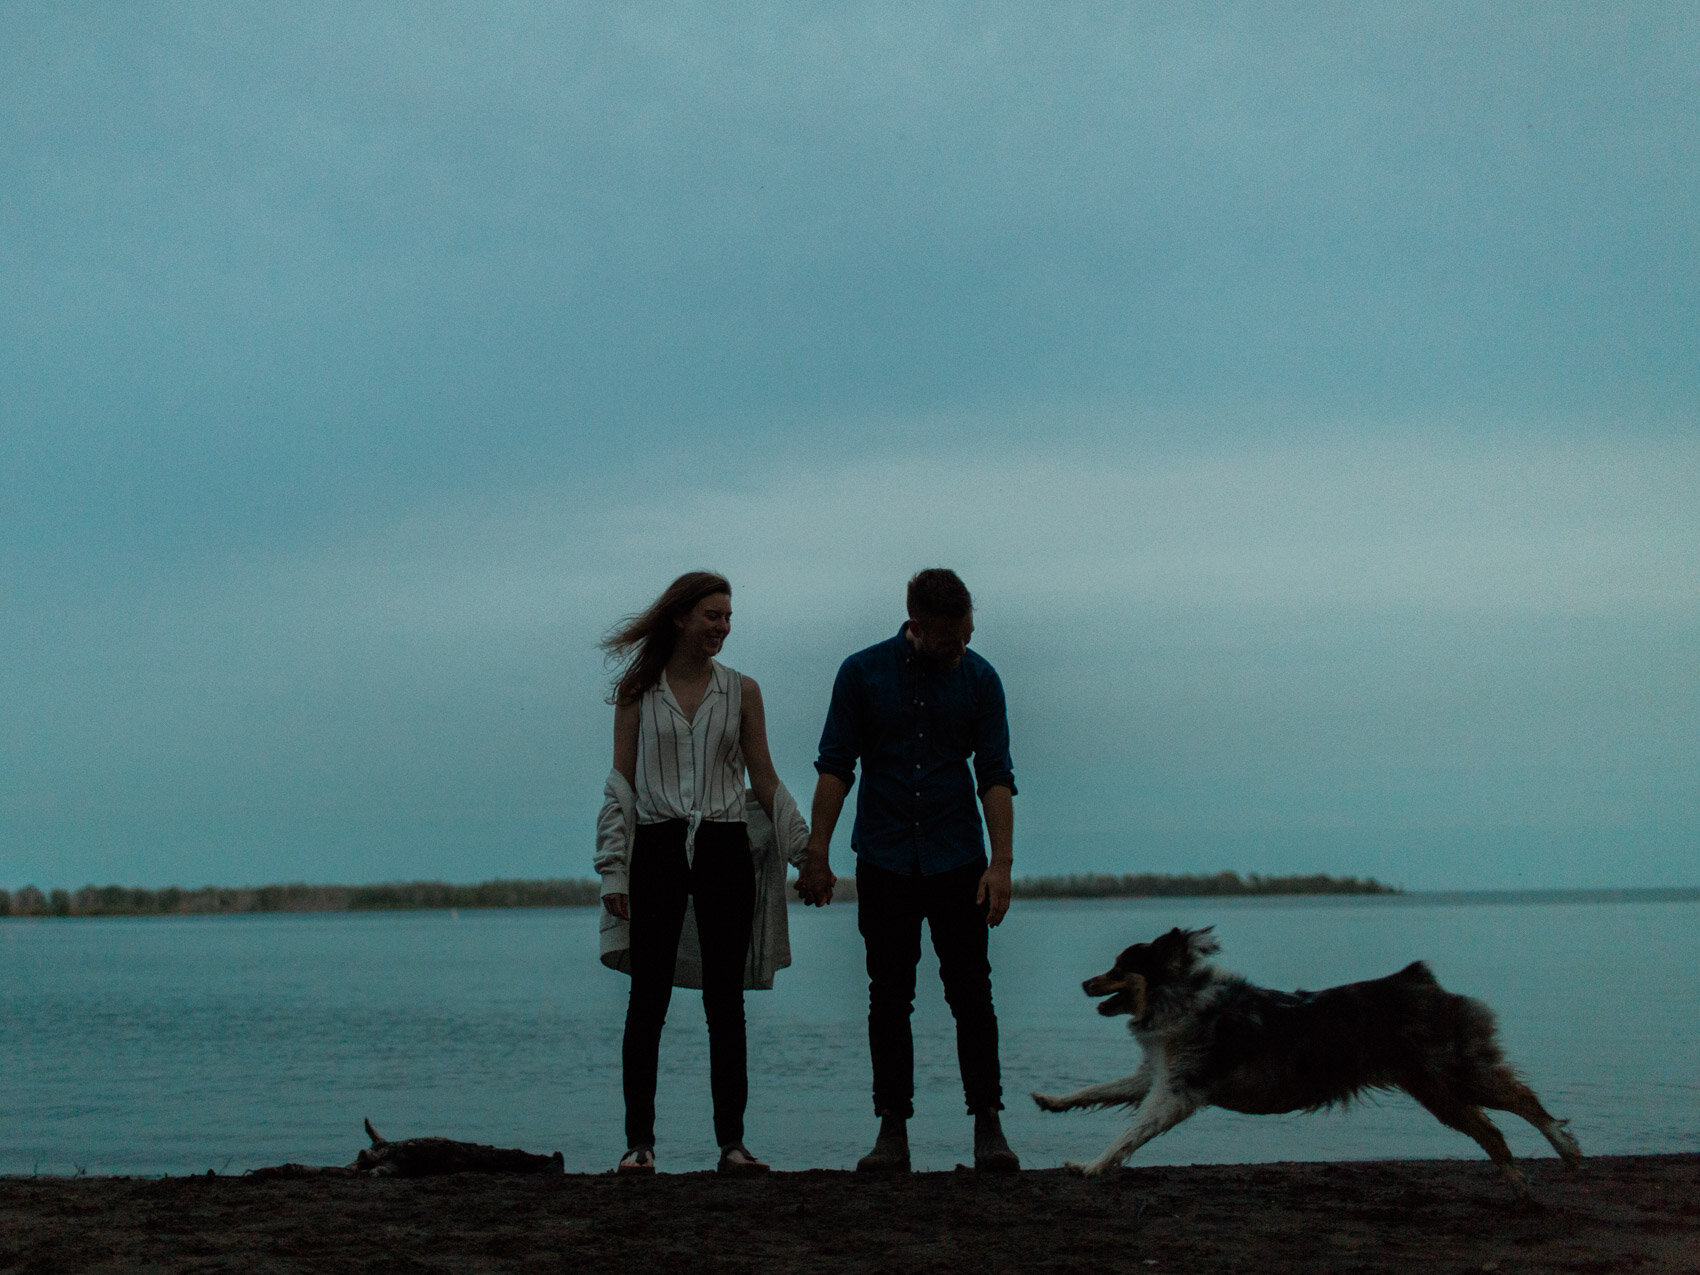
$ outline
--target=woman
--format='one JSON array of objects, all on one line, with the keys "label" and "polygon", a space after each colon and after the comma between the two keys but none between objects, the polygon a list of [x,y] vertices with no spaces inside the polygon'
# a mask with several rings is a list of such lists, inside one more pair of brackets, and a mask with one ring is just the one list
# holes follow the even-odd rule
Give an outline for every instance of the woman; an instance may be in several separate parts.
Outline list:
[{"label": "woman", "polygon": [[[694,571],[676,579],[648,610],[624,622],[601,644],[611,658],[623,661],[610,701],[615,707],[614,758],[599,829],[596,866],[603,879],[604,931],[630,928],[612,945],[604,933],[604,960],[632,974],[622,1054],[628,1149],[617,1166],[620,1173],[654,1172],[654,1108],[660,1036],[675,981],[688,900],[693,901],[703,998],[710,1039],[711,1093],[721,1173],[761,1173],[768,1169],[742,1145],[747,1085],[743,990],[760,878],[752,858],[745,808],[745,770],[753,794],[779,833],[777,840],[800,857],[808,832],[775,772],[768,749],[761,692],[756,682],[715,661],[731,629],[731,588],[724,576]],[[778,899],[783,927],[783,867]]]}]

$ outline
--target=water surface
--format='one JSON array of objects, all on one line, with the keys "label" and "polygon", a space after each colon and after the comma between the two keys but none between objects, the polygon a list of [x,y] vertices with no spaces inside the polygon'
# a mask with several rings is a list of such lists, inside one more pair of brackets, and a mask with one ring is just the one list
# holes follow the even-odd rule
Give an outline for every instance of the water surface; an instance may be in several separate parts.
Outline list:
[{"label": "water surface", "polygon": [[[431,1134],[564,1154],[570,1172],[607,1169],[623,1147],[618,1051],[627,980],[597,964],[594,911],[534,911],[0,921],[0,1174],[232,1172],[276,1162],[346,1163],[361,1143],[363,1116],[392,1138]],[[1000,1017],[1008,1134],[1031,1168],[1094,1155],[1126,1121],[1121,1112],[1040,1114],[1024,1096],[1032,1089],[1059,1091],[1132,1072],[1138,1051],[1119,1020],[1100,1019],[1078,986],[1124,946],[1176,925],[1216,925],[1222,964],[1268,986],[1311,988],[1383,974],[1423,957],[1446,987],[1483,998],[1497,1010],[1507,1051],[1554,1113],[1570,1119],[1586,1153],[1700,1151],[1700,902],[1433,900],[1406,898],[1022,901],[993,935],[994,988]],[[849,1167],[872,1141],[864,973],[853,905],[790,913],[795,962],[772,992],[750,993],[750,1145],[778,1168]],[[1269,1118],[1207,1111],[1137,1152],[1136,1163],[1479,1156],[1478,1148],[1401,1097],[1386,1096],[1346,1111]],[[917,1116],[910,1128],[916,1168],[941,1170],[972,1158],[949,1021],[930,951],[924,959],[916,1015]],[[706,1039],[699,994],[679,991],[663,1038],[657,1133],[663,1170],[712,1166]],[[1500,1121],[1517,1155],[1551,1154],[1534,1130],[1509,1116]]]}]

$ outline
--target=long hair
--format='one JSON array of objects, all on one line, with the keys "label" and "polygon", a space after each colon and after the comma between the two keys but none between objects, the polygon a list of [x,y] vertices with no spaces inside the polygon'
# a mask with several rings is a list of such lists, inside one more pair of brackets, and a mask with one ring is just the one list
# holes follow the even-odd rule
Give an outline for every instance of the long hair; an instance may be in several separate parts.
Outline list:
[{"label": "long hair", "polygon": [[722,592],[730,597],[731,587],[726,578],[713,572],[695,571],[679,576],[650,607],[619,622],[599,644],[608,661],[619,667],[608,702],[622,707],[632,704],[657,683],[674,650],[677,637],[676,621],[683,620],[702,599]]}]

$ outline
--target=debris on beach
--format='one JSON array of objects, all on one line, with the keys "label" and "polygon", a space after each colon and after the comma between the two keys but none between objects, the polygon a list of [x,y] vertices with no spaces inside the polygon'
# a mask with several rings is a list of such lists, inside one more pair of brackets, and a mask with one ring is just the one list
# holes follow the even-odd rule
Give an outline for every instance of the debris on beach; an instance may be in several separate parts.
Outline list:
[{"label": "debris on beach", "polygon": [[347,1165],[313,1166],[293,1162],[250,1170],[243,1176],[259,1180],[314,1177],[425,1177],[458,1173],[535,1174],[564,1173],[564,1161],[561,1151],[546,1156],[517,1149],[507,1149],[437,1137],[420,1137],[391,1142],[382,1137],[368,1119],[363,1122],[372,1145],[359,1151],[355,1160]]}]

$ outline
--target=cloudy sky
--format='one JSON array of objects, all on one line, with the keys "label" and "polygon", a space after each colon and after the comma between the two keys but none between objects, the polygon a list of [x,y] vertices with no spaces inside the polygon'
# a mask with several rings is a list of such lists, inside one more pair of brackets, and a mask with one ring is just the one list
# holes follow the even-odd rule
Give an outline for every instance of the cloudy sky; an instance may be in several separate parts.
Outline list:
[{"label": "cloudy sky", "polygon": [[780,774],[805,803],[831,676],[844,654],[896,632],[908,573],[953,564],[977,593],[980,648],[1008,687],[1018,782],[1018,871],[1321,871],[1375,876],[1414,888],[1695,885],[1700,812],[1700,14],[1689,4],[1114,5],[338,4],[6,4],[0,28],[0,887],[585,876],[612,728],[597,637],[686,568],[722,569],[737,589],[728,661],[764,683]]}]

